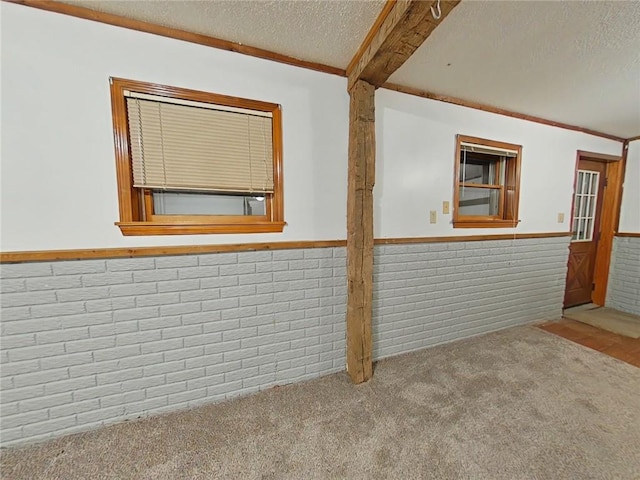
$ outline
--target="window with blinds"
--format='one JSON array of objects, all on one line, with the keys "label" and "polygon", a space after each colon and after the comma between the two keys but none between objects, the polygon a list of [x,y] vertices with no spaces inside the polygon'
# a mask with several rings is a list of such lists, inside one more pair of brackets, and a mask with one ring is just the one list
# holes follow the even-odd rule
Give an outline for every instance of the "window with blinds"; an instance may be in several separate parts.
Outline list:
[{"label": "window with blinds", "polygon": [[252,100],[122,79],[111,79],[112,102],[116,145],[121,220],[118,224],[124,234],[207,233],[243,233],[283,231],[281,122],[279,105]]},{"label": "window with blinds", "polygon": [[454,227],[478,227],[493,226],[503,227],[516,226],[518,221],[518,207],[521,146],[459,135],[457,142],[456,167],[454,191],[454,206],[453,221]]},{"label": "window with blinds", "polygon": [[272,117],[270,113],[232,110],[201,103],[184,104],[170,103],[159,97],[141,96],[126,92],[134,187],[170,190],[191,190],[240,193],[273,193],[273,170]]}]

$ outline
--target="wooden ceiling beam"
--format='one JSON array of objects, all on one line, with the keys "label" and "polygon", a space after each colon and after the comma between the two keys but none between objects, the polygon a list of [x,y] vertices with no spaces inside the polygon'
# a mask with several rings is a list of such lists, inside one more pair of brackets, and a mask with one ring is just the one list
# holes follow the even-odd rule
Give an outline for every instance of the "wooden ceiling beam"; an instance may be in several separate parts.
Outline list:
[{"label": "wooden ceiling beam", "polygon": [[[362,45],[347,68],[348,86],[349,91],[358,80],[363,80],[377,88],[381,86],[422,44],[439,24],[447,17],[460,0],[423,1],[419,0],[388,0]],[[438,4],[441,12],[439,19],[435,19],[431,9],[437,10]]]}]

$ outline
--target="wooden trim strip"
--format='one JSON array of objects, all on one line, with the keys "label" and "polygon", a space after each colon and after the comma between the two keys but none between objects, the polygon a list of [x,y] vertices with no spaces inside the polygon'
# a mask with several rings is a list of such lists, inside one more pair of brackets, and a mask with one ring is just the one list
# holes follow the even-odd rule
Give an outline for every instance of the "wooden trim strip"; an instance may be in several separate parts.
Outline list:
[{"label": "wooden trim strip", "polygon": [[627,142],[631,142],[633,141],[640,140],[640,135],[636,136],[635,136],[627,139]]},{"label": "wooden trim strip", "polygon": [[202,234],[219,234],[230,233],[234,234],[269,233],[278,233],[282,232],[286,223],[284,222],[271,222],[267,221],[250,223],[248,222],[226,223],[174,223],[152,222],[115,222],[124,236],[136,236]]},{"label": "wooden trim strip", "polygon": [[229,51],[303,68],[344,77],[346,73],[344,69],[318,63],[303,60],[264,49],[241,44],[213,37],[128,18],[117,15],[101,12],[87,8],[49,0],[1,0],[8,2],[75,17],[139,31]]},{"label": "wooden trim strip", "polygon": [[374,243],[377,245],[402,244],[429,243],[461,242],[480,241],[503,240],[514,240],[542,238],[571,237],[571,232],[551,232],[547,233],[517,234],[481,235],[457,236],[427,237],[395,238],[374,239]]},{"label": "wooden trim strip", "polygon": [[616,237],[631,238],[640,238],[640,233],[628,232],[619,232],[615,234]]},{"label": "wooden trim strip", "polygon": [[382,85],[382,88],[420,97],[475,109],[497,114],[529,121],[555,127],[584,133],[616,141],[621,142],[625,142],[624,138],[593,130],[586,128],[549,120],[534,116],[515,112],[476,102],[469,101],[454,97],[437,94],[414,88],[387,82]]},{"label": "wooden trim strip", "polygon": [[119,248],[60,250],[26,251],[10,252],[0,252],[0,263],[34,262],[39,261],[74,260],[142,257],[157,256],[199,254],[251,251],[311,248],[342,247],[346,246],[346,240],[331,240],[327,241],[299,241],[259,243],[212,245],[191,245],[156,247],[141,247]]},{"label": "wooden trim strip", "polygon": [[[600,217],[600,234],[596,249],[595,265],[593,275],[594,288],[592,294],[592,302],[598,305],[605,305],[614,236],[618,228],[627,153],[628,149],[628,143],[625,139],[622,149],[622,155],[617,162],[604,159],[597,160],[606,165],[605,175],[609,186],[604,191]],[[589,153],[578,152],[579,160],[586,159],[591,160],[595,158]]]},{"label": "wooden trim strip", "polygon": [[[13,263],[46,261],[124,258],[215,253],[312,248],[346,247],[346,240],[325,240],[323,241],[299,241],[212,245],[190,245],[155,247],[138,247],[90,249],[56,250],[0,252],[0,263]],[[377,245],[396,244],[433,243],[496,240],[526,239],[533,238],[549,238],[571,236],[570,232],[552,232],[550,233],[484,235],[429,237],[392,238],[375,239],[373,243]],[[634,233],[619,233],[618,236],[640,236]]]},{"label": "wooden trim strip", "polygon": [[584,159],[591,160],[595,160],[603,162],[613,162],[622,160],[622,156],[618,156],[599,153],[579,150],[577,152],[579,158]]},{"label": "wooden trim strip", "polygon": [[[618,182],[614,185],[616,194],[614,210],[614,219],[612,233],[615,235],[619,228],[620,217],[622,206],[622,200],[624,189],[624,183],[626,175],[626,169],[629,145],[629,140],[624,140],[622,148],[622,153],[619,158],[620,164],[619,162]],[[610,172],[610,165],[607,165],[607,181],[609,180]]]}]

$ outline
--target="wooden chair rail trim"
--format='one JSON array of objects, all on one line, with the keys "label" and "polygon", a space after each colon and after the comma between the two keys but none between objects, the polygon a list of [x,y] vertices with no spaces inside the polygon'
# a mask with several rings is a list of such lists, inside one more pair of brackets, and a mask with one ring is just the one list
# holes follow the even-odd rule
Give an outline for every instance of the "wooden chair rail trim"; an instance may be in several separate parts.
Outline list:
[{"label": "wooden chair rail trim", "polygon": [[615,234],[616,237],[631,238],[640,238],[640,233],[632,232],[619,232]]},{"label": "wooden chair rail trim", "polygon": [[[190,245],[155,247],[138,247],[85,249],[0,252],[0,263],[12,263],[52,261],[142,257],[215,253],[289,249],[342,247],[346,246],[346,240],[323,240],[321,241],[296,241],[213,245]],[[563,237],[572,235],[567,232],[552,232],[550,233],[483,235],[427,237],[387,238],[374,239],[374,244],[378,245],[395,244],[432,243],[476,241]],[[617,236],[640,236],[634,233],[622,233]]]},{"label": "wooden chair rail trim", "polygon": [[101,12],[88,8],[66,4],[51,0],[1,0],[10,3],[14,3],[49,11],[129,29],[207,46],[290,65],[339,76],[346,76],[346,70],[315,62],[307,61],[260,48],[241,44],[213,37],[128,18],[117,15]]},{"label": "wooden chair rail trim", "polygon": [[146,257],[151,256],[183,255],[251,251],[311,248],[344,247],[347,240],[325,240],[323,241],[298,241],[211,245],[190,245],[155,247],[137,247],[90,249],[28,251],[6,252],[0,252],[0,263],[9,263],[47,261],[97,259]]},{"label": "wooden chair rail trim", "polygon": [[[321,72],[346,77],[346,70],[318,63],[306,61],[258,48],[240,44],[204,35],[193,33],[96,11],[88,8],[65,4],[51,0],[0,0],[7,2],[67,15],[88,20],[189,42],[229,51]],[[502,115],[569,130],[581,132],[600,137],[622,142],[623,138],[581,127],[570,125],[474,102],[387,82],[381,87],[403,93]],[[639,140],[640,136],[625,139],[629,141]]]},{"label": "wooden chair rail trim", "polygon": [[455,97],[433,93],[415,88],[408,87],[388,82],[382,85],[382,88],[420,97],[466,107],[506,116],[564,129],[580,132],[620,142],[625,142],[624,138],[609,134],[577,126],[549,120],[531,115],[515,112],[492,106]]},{"label": "wooden chair rail trim", "polygon": [[378,245],[401,244],[430,243],[435,243],[481,241],[504,240],[514,240],[542,238],[571,237],[571,232],[550,232],[548,233],[514,234],[480,235],[452,236],[432,237],[387,238],[381,239],[375,239],[374,243]]}]

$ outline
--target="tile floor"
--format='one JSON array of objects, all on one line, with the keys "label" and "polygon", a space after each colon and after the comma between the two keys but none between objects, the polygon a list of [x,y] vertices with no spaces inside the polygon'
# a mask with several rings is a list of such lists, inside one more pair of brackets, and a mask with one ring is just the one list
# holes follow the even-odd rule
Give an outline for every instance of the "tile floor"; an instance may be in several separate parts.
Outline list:
[{"label": "tile floor", "polygon": [[563,320],[545,323],[538,326],[539,328],[590,348],[601,352],[635,366],[640,367],[640,339],[634,339],[603,330],[583,323],[568,319],[561,319]]}]

